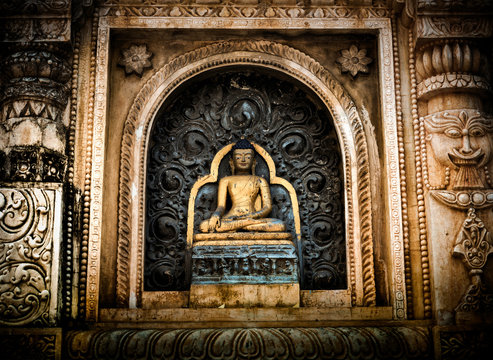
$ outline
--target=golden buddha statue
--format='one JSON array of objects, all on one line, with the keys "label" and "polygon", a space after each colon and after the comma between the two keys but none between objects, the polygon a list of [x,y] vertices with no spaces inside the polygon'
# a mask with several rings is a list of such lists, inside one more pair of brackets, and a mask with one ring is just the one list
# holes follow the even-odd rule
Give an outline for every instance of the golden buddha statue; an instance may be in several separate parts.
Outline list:
[{"label": "golden buddha statue", "polygon": [[[199,228],[202,233],[247,231],[256,232],[286,232],[286,226],[281,220],[267,217],[272,209],[272,204],[269,183],[263,178],[255,175],[255,149],[249,141],[242,139],[233,146],[230,162],[232,174],[221,179],[218,188],[218,201],[216,210],[211,217],[200,224]],[[226,209],[227,195],[231,199],[232,206],[225,215]]]}]

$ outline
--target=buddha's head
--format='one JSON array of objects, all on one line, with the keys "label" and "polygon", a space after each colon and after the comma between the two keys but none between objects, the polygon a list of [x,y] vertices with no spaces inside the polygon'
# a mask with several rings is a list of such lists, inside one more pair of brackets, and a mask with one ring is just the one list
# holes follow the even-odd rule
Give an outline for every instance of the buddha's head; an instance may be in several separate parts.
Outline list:
[{"label": "buddha's head", "polygon": [[233,175],[237,173],[246,173],[246,172],[254,174],[255,164],[255,150],[253,146],[249,141],[245,139],[241,139],[232,147],[231,154],[230,164]]}]

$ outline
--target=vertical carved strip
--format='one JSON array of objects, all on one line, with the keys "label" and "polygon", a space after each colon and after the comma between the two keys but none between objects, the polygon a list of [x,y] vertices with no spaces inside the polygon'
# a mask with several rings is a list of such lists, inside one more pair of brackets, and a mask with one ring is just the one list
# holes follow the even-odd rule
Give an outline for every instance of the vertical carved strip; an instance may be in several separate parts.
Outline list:
[{"label": "vertical carved strip", "polygon": [[395,85],[396,109],[399,156],[400,185],[401,189],[402,224],[403,228],[404,256],[406,293],[407,305],[407,315],[408,319],[414,318],[411,271],[409,233],[407,198],[406,166],[405,168],[404,134],[404,129],[402,107],[400,69],[399,47],[397,37],[397,29],[396,20],[394,16],[392,23],[393,57],[394,55]]},{"label": "vertical carved strip", "polygon": [[67,165],[67,185],[65,219],[66,224],[65,237],[65,251],[63,271],[64,281],[63,280],[64,291],[63,289],[64,296],[63,300],[64,312],[64,316],[68,319],[72,317],[72,287],[74,280],[74,226],[75,222],[74,205],[75,200],[74,179],[75,143],[76,124],[77,118],[77,93],[79,70],[80,32],[77,32],[75,36],[73,61],[72,66],[71,94],[70,105],[70,121],[68,130]]},{"label": "vertical carved strip", "polygon": [[88,256],[89,234],[89,221],[90,211],[91,189],[92,150],[93,127],[94,113],[95,85],[96,75],[95,76],[96,66],[96,50],[97,40],[98,18],[98,11],[95,12],[92,24],[90,50],[91,48],[90,61],[89,96],[88,105],[87,134],[87,139],[85,153],[85,167],[84,172],[85,176],[83,198],[82,221],[81,261],[80,269],[79,304],[86,304],[86,307],[80,306],[80,317],[83,318],[86,316],[86,311],[89,306],[86,302],[86,297],[88,281],[87,272]]},{"label": "vertical carved strip", "polygon": [[428,245],[426,226],[426,216],[424,202],[424,190],[423,173],[421,149],[420,132],[425,130],[420,125],[418,116],[417,103],[417,86],[415,60],[414,37],[413,30],[410,28],[408,37],[409,51],[409,64],[411,83],[411,103],[415,146],[417,195],[418,205],[418,213],[419,235],[421,255],[421,262],[423,286],[424,318],[431,318],[432,313],[431,300],[430,275],[429,268]]}]

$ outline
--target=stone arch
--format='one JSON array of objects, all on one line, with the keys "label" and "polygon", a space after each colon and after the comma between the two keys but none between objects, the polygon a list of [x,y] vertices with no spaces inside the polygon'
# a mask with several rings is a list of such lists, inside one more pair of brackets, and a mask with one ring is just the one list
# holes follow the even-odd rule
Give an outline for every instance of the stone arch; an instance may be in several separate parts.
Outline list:
[{"label": "stone arch", "polygon": [[[141,298],[142,284],[142,266],[146,165],[146,151],[150,129],[158,111],[169,95],[187,80],[207,71],[233,65],[247,65],[273,69],[294,78],[312,90],[322,101],[332,116],[342,149],[346,192],[346,236],[348,253],[349,277],[348,281],[353,305],[376,306],[376,294],[374,272],[369,151],[364,126],[354,102],[344,89],[322,65],[307,55],[291,47],[268,41],[225,41],[200,48],[177,57],[157,71],[138,93],[129,112],[124,126],[121,149],[118,213],[117,278],[117,305],[135,307]],[[137,275],[129,277],[131,266]]]}]

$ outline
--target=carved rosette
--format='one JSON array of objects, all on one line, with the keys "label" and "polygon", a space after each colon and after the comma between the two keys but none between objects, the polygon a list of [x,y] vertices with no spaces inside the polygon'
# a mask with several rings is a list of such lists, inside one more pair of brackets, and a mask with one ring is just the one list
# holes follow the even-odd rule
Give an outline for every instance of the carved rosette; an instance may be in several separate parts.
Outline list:
[{"label": "carved rosette", "polygon": [[50,313],[56,305],[56,297],[53,299],[53,291],[56,287],[58,266],[52,262],[59,262],[58,245],[54,244],[54,235],[55,199],[58,191],[33,188],[25,189],[13,189],[1,188],[0,193],[0,324],[7,325],[24,325],[30,323],[51,324],[55,321],[54,314]]},{"label": "carved rosette", "polygon": [[7,80],[4,87],[2,97],[2,119],[0,123],[0,144],[2,176],[3,180],[24,181],[63,181],[65,170],[65,156],[66,126],[63,120],[63,114],[68,101],[69,93],[68,83],[71,75],[71,69],[67,61],[68,55],[58,47],[46,44],[24,44],[9,48],[11,53],[2,60],[2,74]]}]

